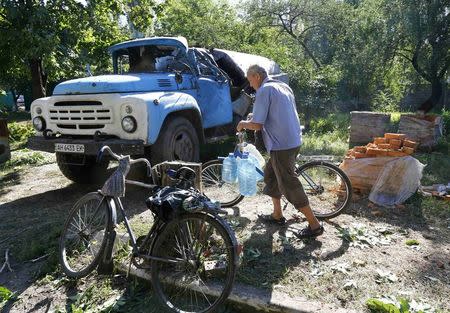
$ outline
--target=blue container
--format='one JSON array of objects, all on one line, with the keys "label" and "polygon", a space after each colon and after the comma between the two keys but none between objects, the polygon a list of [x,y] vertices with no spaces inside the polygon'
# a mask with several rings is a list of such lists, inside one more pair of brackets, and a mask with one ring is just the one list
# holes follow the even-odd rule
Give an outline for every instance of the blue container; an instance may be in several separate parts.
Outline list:
[{"label": "blue container", "polygon": [[252,196],[256,194],[256,175],[255,166],[253,162],[247,157],[249,156],[244,154],[242,158],[239,163],[238,170],[238,174],[239,190],[241,195],[248,196]]},{"label": "blue container", "polygon": [[230,153],[228,157],[223,160],[222,171],[222,180],[228,183],[235,183],[237,180],[237,161],[233,153]]}]

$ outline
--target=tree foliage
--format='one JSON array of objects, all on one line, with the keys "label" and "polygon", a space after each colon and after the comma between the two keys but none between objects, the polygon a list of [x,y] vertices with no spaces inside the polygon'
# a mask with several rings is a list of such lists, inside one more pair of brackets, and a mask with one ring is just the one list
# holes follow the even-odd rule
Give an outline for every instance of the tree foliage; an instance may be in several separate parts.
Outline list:
[{"label": "tree foliage", "polygon": [[263,55],[276,60],[290,76],[290,81],[296,92],[301,110],[306,114],[312,110],[336,109],[336,104],[342,109],[398,109],[398,103],[408,89],[419,83],[428,82],[432,88],[432,105],[436,104],[448,77],[450,62],[450,3],[446,0],[249,0],[236,7],[225,0],[8,0],[0,0],[0,87],[23,93],[32,81],[34,98],[51,92],[51,85],[64,79],[82,76],[86,64],[92,64],[94,74],[109,72],[111,64],[107,49],[111,44],[134,37],[151,36],[185,36],[191,46],[216,47]]}]

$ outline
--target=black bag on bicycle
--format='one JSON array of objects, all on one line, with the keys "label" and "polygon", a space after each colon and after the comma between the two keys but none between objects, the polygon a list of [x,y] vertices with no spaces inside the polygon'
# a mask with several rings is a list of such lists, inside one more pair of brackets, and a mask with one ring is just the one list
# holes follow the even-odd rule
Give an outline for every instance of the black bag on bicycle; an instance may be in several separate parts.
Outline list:
[{"label": "black bag on bicycle", "polygon": [[181,214],[188,211],[191,212],[201,210],[204,206],[191,190],[180,189],[175,187],[167,186],[158,191],[158,192],[146,200],[147,207],[158,217],[167,222],[177,217]]}]

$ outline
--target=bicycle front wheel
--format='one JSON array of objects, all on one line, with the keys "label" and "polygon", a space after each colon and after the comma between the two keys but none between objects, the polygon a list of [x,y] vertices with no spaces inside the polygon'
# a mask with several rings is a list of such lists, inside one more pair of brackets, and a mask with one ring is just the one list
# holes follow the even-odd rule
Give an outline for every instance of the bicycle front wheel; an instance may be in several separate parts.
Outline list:
[{"label": "bicycle front wheel", "polygon": [[221,207],[231,207],[237,205],[245,197],[240,194],[239,189],[238,183],[227,183],[222,180],[222,160],[211,160],[202,165],[202,190],[205,195],[209,198],[220,202]]},{"label": "bicycle front wheel", "polygon": [[301,166],[297,169],[297,173],[309,200],[310,206],[314,213],[318,219],[325,219],[334,217],[342,213],[348,206],[351,200],[352,192],[351,182],[345,173],[338,167],[332,164],[322,161],[312,161]]},{"label": "bicycle front wheel", "polygon": [[160,235],[156,239],[151,255],[162,260],[152,260],[151,267],[152,284],[158,297],[164,305],[174,312],[210,312],[223,303],[230,293],[235,278],[237,253],[231,230],[217,219],[206,214],[200,213],[196,214],[189,214],[168,223]]},{"label": "bicycle front wheel", "polygon": [[77,278],[83,277],[89,274],[95,267],[98,263],[105,248],[106,242],[108,224],[110,220],[110,212],[107,204],[102,195],[96,192],[85,194],[72,208],[66,221],[59,241],[59,259],[64,273],[70,277]]}]

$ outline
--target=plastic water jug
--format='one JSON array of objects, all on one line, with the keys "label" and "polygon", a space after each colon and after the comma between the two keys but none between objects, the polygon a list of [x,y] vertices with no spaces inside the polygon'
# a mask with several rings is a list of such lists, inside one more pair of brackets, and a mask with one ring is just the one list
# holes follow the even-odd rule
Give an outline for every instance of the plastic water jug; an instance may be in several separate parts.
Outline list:
[{"label": "plastic water jug", "polygon": [[239,190],[241,195],[247,196],[251,196],[256,194],[256,177],[255,164],[248,158],[248,154],[244,154],[239,162],[238,173]]},{"label": "plastic water jug", "polygon": [[259,169],[263,174],[263,171],[258,160],[254,155],[250,154],[249,153],[248,159],[254,164],[254,168],[255,172],[256,181],[261,181],[264,177],[263,175],[259,173],[256,169]]},{"label": "plastic water jug", "polygon": [[244,152],[248,152],[250,160],[252,160],[255,165],[255,169],[256,168],[261,172],[256,171],[256,177],[257,181],[261,181],[263,179],[263,175],[260,173],[263,173],[263,170],[262,170],[265,165],[265,161],[263,157],[259,151],[257,150],[255,146],[251,144],[247,144],[244,148]]},{"label": "plastic water jug", "polygon": [[230,153],[228,157],[223,160],[222,171],[222,180],[228,183],[235,183],[237,180],[237,161],[233,153]]}]

